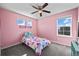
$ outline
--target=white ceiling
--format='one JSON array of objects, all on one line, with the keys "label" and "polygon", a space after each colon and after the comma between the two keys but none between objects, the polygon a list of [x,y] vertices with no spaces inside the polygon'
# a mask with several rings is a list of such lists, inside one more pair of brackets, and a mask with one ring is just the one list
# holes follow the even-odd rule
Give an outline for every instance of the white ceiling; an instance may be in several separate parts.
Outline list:
[{"label": "white ceiling", "polygon": [[79,3],[49,3],[47,7],[45,8],[43,8],[52,12],[50,14],[46,13],[43,13],[43,16],[41,18],[38,13],[32,14],[30,13],[37,10],[30,6],[33,5],[37,5],[35,6],[39,5],[43,5],[45,3],[2,3],[1,2],[0,7],[5,8],[12,11],[22,14],[28,16],[38,19],[44,18],[45,17],[58,13],[71,9],[75,8],[79,6]]}]

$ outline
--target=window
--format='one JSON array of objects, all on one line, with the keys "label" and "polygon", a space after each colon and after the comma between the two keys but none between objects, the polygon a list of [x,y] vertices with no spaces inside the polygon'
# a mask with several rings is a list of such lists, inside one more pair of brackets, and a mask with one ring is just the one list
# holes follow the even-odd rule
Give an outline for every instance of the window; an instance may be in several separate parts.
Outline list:
[{"label": "window", "polygon": [[26,26],[29,28],[32,28],[32,20],[27,20],[26,22]]},{"label": "window", "polygon": [[28,19],[29,20],[21,19],[17,19],[16,21],[17,25],[20,25],[18,26],[23,27],[32,28],[32,20]]},{"label": "window", "polygon": [[16,21],[17,25],[21,26],[25,26],[25,20],[21,19],[17,19]]},{"label": "window", "polygon": [[58,35],[62,35],[71,36],[71,30],[72,22],[72,18],[70,17],[62,17],[64,18],[59,18],[57,21],[57,33]]}]

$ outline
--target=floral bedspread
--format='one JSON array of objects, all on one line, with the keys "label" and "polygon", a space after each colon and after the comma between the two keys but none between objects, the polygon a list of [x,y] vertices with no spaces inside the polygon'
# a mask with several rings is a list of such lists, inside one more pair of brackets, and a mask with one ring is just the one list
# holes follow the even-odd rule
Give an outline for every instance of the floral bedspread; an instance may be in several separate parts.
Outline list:
[{"label": "floral bedspread", "polygon": [[22,41],[27,45],[33,49],[37,55],[41,55],[41,53],[43,49],[44,48],[50,44],[51,42],[45,38],[40,38],[35,36],[33,37],[28,37],[30,38],[23,37],[23,40]]}]

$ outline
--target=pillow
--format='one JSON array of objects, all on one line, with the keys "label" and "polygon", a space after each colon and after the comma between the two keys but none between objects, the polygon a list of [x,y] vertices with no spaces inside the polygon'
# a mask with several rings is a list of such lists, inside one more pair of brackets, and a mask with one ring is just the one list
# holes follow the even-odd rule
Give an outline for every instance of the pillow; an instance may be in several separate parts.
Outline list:
[{"label": "pillow", "polygon": [[32,32],[25,32],[24,36],[28,38],[28,37],[32,37],[33,36]]}]

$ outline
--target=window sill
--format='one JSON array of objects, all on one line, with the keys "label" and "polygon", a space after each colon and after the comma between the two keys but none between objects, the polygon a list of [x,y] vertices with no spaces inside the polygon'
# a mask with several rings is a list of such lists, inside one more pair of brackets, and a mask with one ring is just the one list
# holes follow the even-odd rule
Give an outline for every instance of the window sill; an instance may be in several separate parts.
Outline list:
[{"label": "window sill", "polygon": [[58,35],[56,36],[65,37],[73,37],[70,35],[71,36],[64,35]]}]

